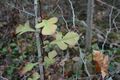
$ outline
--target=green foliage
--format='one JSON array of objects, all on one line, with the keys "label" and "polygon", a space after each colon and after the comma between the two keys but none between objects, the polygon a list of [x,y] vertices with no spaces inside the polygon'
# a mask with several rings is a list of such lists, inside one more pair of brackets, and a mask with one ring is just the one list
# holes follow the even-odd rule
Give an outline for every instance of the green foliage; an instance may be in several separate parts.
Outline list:
[{"label": "green foliage", "polygon": [[30,29],[29,21],[28,21],[23,25],[20,24],[17,28],[16,30],[16,34],[19,34],[20,35],[26,32],[34,32],[35,30],[31,28]]},{"label": "green foliage", "polygon": [[22,75],[23,75],[29,71],[31,71],[33,67],[37,65],[39,63],[29,63],[25,65],[25,68],[24,66],[20,73]]},{"label": "green foliage", "polygon": [[31,78],[28,78],[28,80],[38,80],[40,77],[39,73],[35,72],[33,73]]},{"label": "green foliage", "polygon": [[55,17],[51,18],[47,20],[42,20],[42,22],[35,25],[37,26],[34,27],[38,28],[42,28],[43,26],[42,33],[44,35],[50,35],[54,34],[57,28],[57,25],[55,23],[59,20]]},{"label": "green foliage", "polygon": [[[75,44],[77,44],[78,41],[79,40],[79,35],[76,33],[75,32],[69,32],[64,37],[61,32],[59,32],[56,34],[56,40],[52,41],[51,44],[57,44],[61,50],[61,49],[64,50],[67,49],[68,45],[70,46],[74,46]],[[67,44],[69,44],[67,45]]]},{"label": "green foliage", "polygon": [[54,50],[48,53],[48,58],[46,55],[44,58],[44,63],[46,68],[47,68],[54,63],[55,63],[55,58],[54,58],[57,54],[58,53]]}]

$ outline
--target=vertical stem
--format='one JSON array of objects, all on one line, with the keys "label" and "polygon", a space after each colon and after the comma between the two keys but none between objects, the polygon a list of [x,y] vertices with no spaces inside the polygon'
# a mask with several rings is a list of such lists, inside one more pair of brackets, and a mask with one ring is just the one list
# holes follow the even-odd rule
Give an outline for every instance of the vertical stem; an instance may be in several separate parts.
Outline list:
[{"label": "vertical stem", "polygon": [[91,75],[88,70],[86,62],[86,60],[84,60],[82,51],[81,51],[79,43],[78,45],[79,49],[78,47],[80,55],[80,59],[81,59],[84,65],[85,70],[89,78],[89,80],[91,80],[91,76],[90,78]]},{"label": "vertical stem", "polygon": [[68,0],[70,4],[72,11],[72,16],[73,20],[72,18],[73,22],[73,26],[75,29],[75,14],[72,2],[71,0]]},{"label": "vertical stem", "polygon": [[[36,28],[36,34],[35,32],[36,40],[37,47],[38,53],[38,62],[40,62],[39,66],[40,74],[40,79],[43,80],[44,80],[44,73],[43,69],[42,58],[41,45],[41,41],[39,35],[39,29]],[[37,15],[38,11],[38,0],[34,0],[34,4],[35,16],[35,24],[39,23],[38,22],[38,13]]]},{"label": "vertical stem", "polygon": [[109,29],[106,34],[104,42],[102,45],[102,51],[104,51],[104,45],[105,45],[108,38],[108,36],[111,32],[112,28],[112,16],[113,12],[113,8],[112,6],[111,11],[109,15]]},{"label": "vertical stem", "polygon": [[90,50],[92,37],[92,29],[93,23],[93,19],[94,5],[94,0],[88,0],[87,11],[87,23],[88,27],[86,29],[86,39],[85,37],[86,41],[86,51],[89,50]]}]

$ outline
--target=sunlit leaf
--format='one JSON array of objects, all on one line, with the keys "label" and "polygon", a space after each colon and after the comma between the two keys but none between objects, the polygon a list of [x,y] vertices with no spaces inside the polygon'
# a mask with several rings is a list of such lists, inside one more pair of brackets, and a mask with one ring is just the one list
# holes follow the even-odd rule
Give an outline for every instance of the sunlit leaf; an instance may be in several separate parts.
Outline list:
[{"label": "sunlit leaf", "polygon": [[58,20],[57,17],[52,17],[54,18],[51,18],[47,20],[42,20],[42,22],[37,24],[35,27],[38,28],[42,28],[43,26],[42,33],[44,35],[50,35],[54,34],[57,28],[57,25],[55,24]]},{"label": "sunlit leaf", "polygon": [[57,25],[48,24],[50,25],[45,27],[42,29],[42,34],[45,35],[50,35],[54,34],[57,28]]},{"label": "sunlit leaf", "polygon": [[50,25],[51,24],[57,23],[58,19],[57,17],[52,17],[54,18],[50,18],[48,21]]},{"label": "sunlit leaf", "polygon": [[26,32],[34,32],[35,30],[31,28],[30,29],[29,21],[28,21],[23,25],[20,24],[17,28],[16,30],[16,34],[19,34],[20,35]]},{"label": "sunlit leaf", "polygon": [[79,35],[77,33],[73,32],[68,32],[65,36],[61,35],[63,34],[58,32],[56,35],[56,40],[52,41],[51,44],[57,44],[59,48],[63,50],[67,49],[67,47],[72,45],[73,46],[77,43],[79,39]]},{"label": "sunlit leaf", "polygon": [[66,44],[62,41],[56,43],[60,49],[65,50],[67,49],[68,45]]},{"label": "sunlit leaf", "polygon": [[79,35],[76,33],[72,32],[68,32],[63,38],[64,42],[70,45],[75,45],[78,41],[79,39]]}]

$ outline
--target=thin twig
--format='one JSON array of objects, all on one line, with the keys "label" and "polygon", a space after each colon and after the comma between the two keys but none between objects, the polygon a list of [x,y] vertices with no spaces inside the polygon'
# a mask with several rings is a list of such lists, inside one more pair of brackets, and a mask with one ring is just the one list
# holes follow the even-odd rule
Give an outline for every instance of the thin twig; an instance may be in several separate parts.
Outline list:
[{"label": "thin twig", "polygon": [[57,0],[56,5],[56,7],[47,15],[50,16],[57,10],[58,6],[57,6],[60,0]]},{"label": "thin twig", "polygon": [[83,59],[83,55],[81,49],[80,50],[80,45],[78,44],[80,56],[80,58],[82,61],[84,65],[85,69],[85,70],[87,74],[90,79],[91,80],[91,76],[87,68],[86,62],[87,61]]},{"label": "thin twig", "polygon": [[108,30],[106,35],[105,38],[104,43],[102,45],[102,51],[104,51],[104,46],[107,40],[108,36],[110,33],[112,29],[112,24],[111,26],[112,22],[112,18],[113,8],[112,6],[111,11],[109,15],[109,30]]},{"label": "thin twig", "polygon": [[57,6],[60,10],[62,15],[63,21],[64,21],[66,25],[66,29],[69,31],[70,31],[68,27],[67,21],[66,20],[63,15],[63,11],[61,7],[58,5]]},{"label": "thin twig", "polygon": [[120,14],[120,13],[119,11],[113,19],[113,23],[118,33],[118,30],[117,25],[115,21],[116,19]]},{"label": "thin twig", "polygon": [[6,3],[7,5],[20,11],[21,12],[25,13],[31,16],[35,16],[35,15],[29,12],[28,12],[25,10],[24,9],[22,10],[18,8],[13,5],[9,4],[11,3]]},{"label": "thin twig", "polygon": [[119,13],[120,11],[120,9],[116,7],[106,3],[106,2],[99,0],[95,0],[102,4],[114,9],[118,11]]},{"label": "thin twig", "polygon": [[74,29],[75,27],[75,14],[72,2],[71,0],[68,0],[70,4],[72,11],[72,16],[73,20],[72,18],[73,24]]}]

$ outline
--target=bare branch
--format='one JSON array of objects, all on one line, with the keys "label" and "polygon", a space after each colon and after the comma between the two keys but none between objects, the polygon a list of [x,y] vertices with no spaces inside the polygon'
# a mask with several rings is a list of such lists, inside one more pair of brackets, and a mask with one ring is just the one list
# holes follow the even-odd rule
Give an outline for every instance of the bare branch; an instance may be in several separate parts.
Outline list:
[{"label": "bare branch", "polygon": [[112,6],[111,11],[109,15],[109,30],[108,30],[106,35],[105,38],[104,43],[102,45],[102,52],[104,50],[104,46],[107,40],[108,36],[112,29],[112,24],[111,26],[112,22],[112,18],[113,8]]},{"label": "bare branch", "polygon": [[68,25],[66,20],[63,15],[63,11],[62,8],[58,5],[57,5],[61,12],[62,16],[63,19],[66,25],[66,29],[69,31],[70,31],[68,27]]},{"label": "bare branch", "polygon": [[114,18],[113,21],[113,25],[114,23],[115,28],[117,31],[118,33],[118,28],[116,22],[115,23],[116,18],[120,15],[120,12],[118,12]]},{"label": "bare branch", "polygon": [[105,5],[118,11],[119,13],[120,11],[120,9],[119,9],[116,7],[106,3],[106,2],[99,0],[95,0],[98,1],[100,3]]}]

